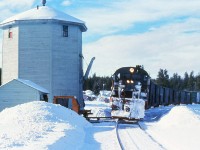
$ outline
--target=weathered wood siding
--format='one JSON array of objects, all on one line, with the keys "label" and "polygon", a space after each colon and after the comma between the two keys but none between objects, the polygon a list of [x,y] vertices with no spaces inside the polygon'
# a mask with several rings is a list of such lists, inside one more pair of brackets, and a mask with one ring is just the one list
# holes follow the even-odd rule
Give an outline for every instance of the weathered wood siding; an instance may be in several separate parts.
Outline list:
[{"label": "weathered wood siding", "polygon": [[[15,78],[19,78],[29,80],[45,88],[50,92],[49,97],[49,101],[51,102],[54,96],[60,96],[69,95],[76,96],[79,101],[79,103],[83,108],[82,83],[81,81],[83,76],[82,71],[82,32],[79,27],[79,25],[71,24],[63,21],[49,20],[35,20],[23,21],[17,21],[18,28],[16,28],[19,33],[18,35],[19,39],[16,37],[16,42],[9,42],[9,39],[4,38],[5,42],[4,42],[7,48],[3,47],[3,51],[7,54],[3,56],[5,65],[3,67],[8,70],[4,71],[3,77],[6,77],[6,82]],[[63,37],[63,25],[68,25],[68,37]]]},{"label": "weathered wood siding", "polygon": [[27,22],[19,24],[19,74],[19,78],[29,80],[45,88],[51,92],[51,68],[52,62],[51,58],[52,44],[52,25],[44,21],[43,22],[39,21],[29,21],[31,22]]},{"label": "weathered wood siding", "polygon": [[10,28],[10,30],[12,33],[12,38],[8,38],[9,28],[7,28],[3,30],[3,33],[2,50],[3,48],[2,53],[3,57],[2,58],[2,84],[4,84],[12,80],[13,79],[18,77],[18,39],[19,33],[18,35],[19,28],[17,27],[14,27]]},{"label": "weathered wood siding", "polygon": [[0,111],[7,107],[11,107],[28,102],[38,100],[40,100],[40,95],[39,91],[36,90],[22,83],[15,80],[14,80],[10,82],[2,86],[1,85],[0,92]]},{"label": "weathered wood siding", "polygon": [[74,25],[68,25],[68,33],[68,37],[63,37],[63,25],[67,25],[68,24],[54,24],[53,27],[53,34],[52,57],[52,85],[53,95],[67,95],[76,96],[78,99],[80,104],[83,105],[82,94],[82,84],[80,81],[81,77],[82,78],[81,74],[82,70],[80,66],[82,66],[82,58],[79,56],[82,55],[82,32],[81,32],[79,27]]}]

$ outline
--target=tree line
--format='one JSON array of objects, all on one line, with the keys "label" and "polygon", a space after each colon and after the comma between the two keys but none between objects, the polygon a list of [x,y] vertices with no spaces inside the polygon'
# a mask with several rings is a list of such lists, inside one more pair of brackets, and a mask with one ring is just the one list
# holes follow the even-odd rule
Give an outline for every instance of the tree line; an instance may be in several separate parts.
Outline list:
[{"label": "tree line", "polygon": [[100,90],[111,90],[112,83],[111,78],[112,77],[100,77],[96,76],[95,72],[92,77],[90,77],[86,80],[85,81],[83,86],[83,90],[90,90],[94,92],[94,94],[99,94]]},{"label": "tree line", "polygon": [[[175,73],[170,77],[167,70],[165,69],[160,69],[158,72],[158,74],[156,79],[152,79],[155,83],[163,87],[171,88],[177,90],[196,91],[200,91],[200,72],[198,75],[194,75],[194,71],[189,72],[191,73],[185,72],[185,73],[183,77],[182,77],[176,73]],[[96,94],[97,94],[101,91],[99,90],[111,90],[112,83],[111,80],[111,76],[109,77],[100,77],[95,75],[97,74],[93,74],[93,76],[88,78],[85,82],[83,88],[85,90],[91,90]]]},{"label": "tree line", "polygon": [[[189,72],[191,73],[185,72],[185,73],[183,77],[182,77],[176,73],[173,74],[172,77],[170,77],[167,70],[165,69],[160,69],[159,71],[156,79],[152,79],[155,83],[161,86],[171,88],[177,90],[197,91],[200,91],[200,73],[197,74],[199,75],[194,75],[194,71]],[[84,83],[83,88],[83,90],[91,90],[96,94],[97,94],[101,91],[99,90],[111,90],[112,83],[111,78],[111,76],[100,77],[95,74],[93,74],[93,76],[88,78]],[[1,73],[2,69],[0,67],[0,85],[1,83]]]},{"label": "tree line", "polygon": [[200,91],[200,72],[198,75],[194,75],[194,71],[189,72],[191,73],[185,72],[185,73],[183,77],[182,77],[176,73],[173,74],[172,77],[169,77],[168,72],[166,69],[160,69],[158,73],[157,77],[154,81],[159,85],[177,90],[195,91]]}]

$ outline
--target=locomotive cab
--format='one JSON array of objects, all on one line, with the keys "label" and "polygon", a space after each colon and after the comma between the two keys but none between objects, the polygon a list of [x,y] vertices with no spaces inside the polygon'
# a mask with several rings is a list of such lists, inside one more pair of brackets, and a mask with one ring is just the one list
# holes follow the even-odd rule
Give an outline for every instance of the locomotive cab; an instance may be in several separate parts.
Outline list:
[{"label": "locomotive cab", "polygon": [[132,94],[139,91],[139,87],[141,87],[141,89],[139,97],[143,97],[144,98],[146,97],[148,82],[149,77],[148,73],[144,70],[142,66],[137,66],[135,67],[124,67],[119,69],[113,74],[112,79],[113,84],[112,89],[112,96],[115,97],[120,97],[119,89],[120,90],[124,89],[123,90],[126,98],[131,98],[135,95]]}]

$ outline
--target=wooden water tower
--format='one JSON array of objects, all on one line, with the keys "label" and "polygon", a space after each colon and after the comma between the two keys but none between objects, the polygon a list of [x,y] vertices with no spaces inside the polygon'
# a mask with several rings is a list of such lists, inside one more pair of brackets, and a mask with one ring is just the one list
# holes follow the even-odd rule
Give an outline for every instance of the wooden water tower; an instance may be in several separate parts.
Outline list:
[{"label": "wooden water tower", "polygon": [[0,23],[0,26],[3,31],[3,40],[2,42],[3,46],[2,51],[3,55],[2,72],[2,83],[4,84],[12,80],[17,78],[29,80],[45,88],[50,92],[49,97],[50,103],[54,96],[71,95],[76,96],[82,108],[84,104],[82,97],[82,80],[83,76],[82,63],[82,32],[86,32],[87,28],[84,22],[78,19],[49,7],[45,5],[45,0],[43,6],[32,9],[7,19]]}]

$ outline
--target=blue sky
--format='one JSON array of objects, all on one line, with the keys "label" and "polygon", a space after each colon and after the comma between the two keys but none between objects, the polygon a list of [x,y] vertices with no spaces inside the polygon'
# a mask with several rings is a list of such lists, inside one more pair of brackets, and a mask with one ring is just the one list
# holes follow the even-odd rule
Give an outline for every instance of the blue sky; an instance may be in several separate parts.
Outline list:
[{"label": "blue sky", "polygon": [[[158,72],[160,68],[167,69],[170,75],[177,72],[180,75],[184,75],[184,73],[194,71],[197,75],[200,71],[200,0],[177,0],[179,1],[171,0],[97,0],[47,0],[47,6],[53,7],[68,14],[85,21],[89,31],[83,33],[83,54],[85,58],[84,65],[86,67],[92,57],[95,56],[96,58],[92,67],[91,74],[95,73],[100,76],[111,76],[115,70],[121,67],[128,66],[143,65],[152,78],[156,78]],[[28,10],[41,4],[41,0],[19,0],[1,0],[0,5],[1,16],[0,17],[0,21],[18,13]]]}]

